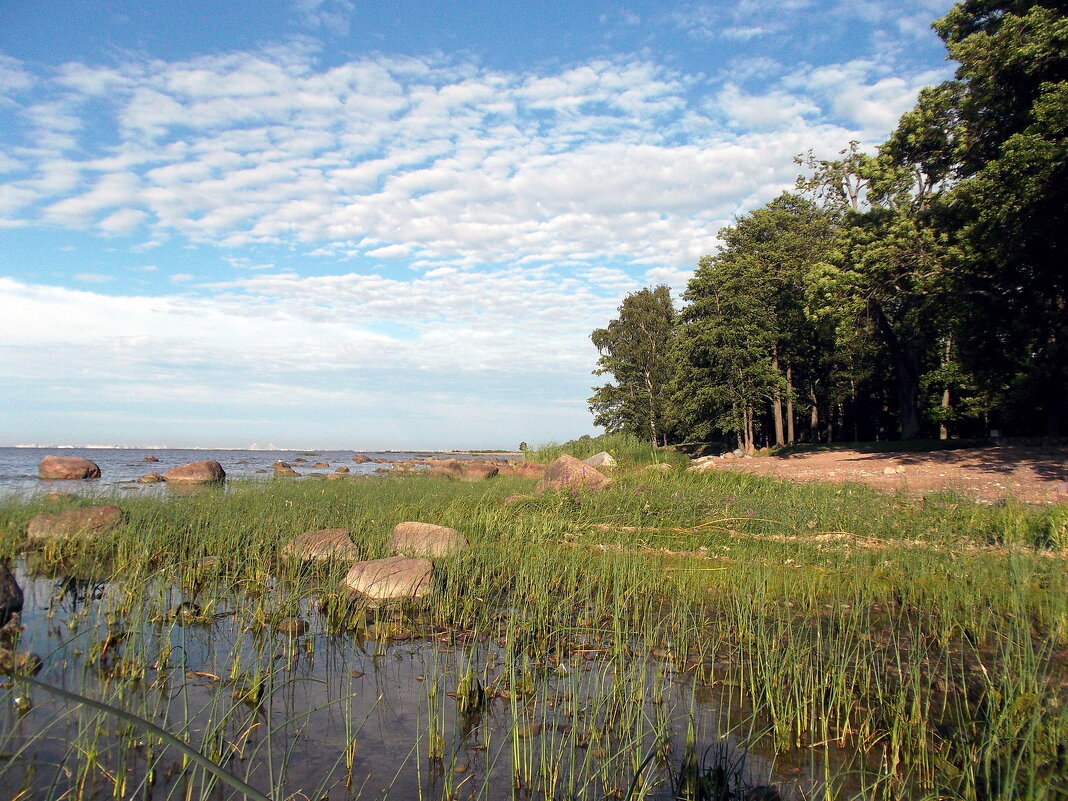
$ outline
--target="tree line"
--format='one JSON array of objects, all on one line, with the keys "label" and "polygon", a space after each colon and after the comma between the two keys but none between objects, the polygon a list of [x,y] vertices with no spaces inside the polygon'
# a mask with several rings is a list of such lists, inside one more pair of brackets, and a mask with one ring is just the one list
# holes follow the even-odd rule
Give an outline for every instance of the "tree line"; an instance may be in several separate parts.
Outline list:
[{"label": "tree line", "polygon": [[953,80],[925,89],[885,143],[870,155],[852,143],[832,161],[801,155],[798,186],[719,231],[719,251],[701,259],[677,309],[666,286],[648,287],[624,297],[617,318],[591,334],[600,356],[595,374],[612,377],[588,399],[596,424],[611,432],[629,432],[657,443],[727,439],[748,452],[765,443],[986,435],[992,428],[1013,435],[1068,435],[1068,219],[1068,17],[1060,1],[964,0],[933,25],[958,67]]}]

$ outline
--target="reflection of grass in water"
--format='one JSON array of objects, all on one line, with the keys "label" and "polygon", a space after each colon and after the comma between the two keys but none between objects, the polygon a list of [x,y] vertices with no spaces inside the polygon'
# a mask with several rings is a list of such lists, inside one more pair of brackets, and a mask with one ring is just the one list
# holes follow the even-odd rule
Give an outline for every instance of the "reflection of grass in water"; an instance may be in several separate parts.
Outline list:
[{"label": "reflection of grass in water", "polygon": [[[319,747],[333,781],[360,788],[370,756],[361,750],[360,715],[338,700],[351,693],[353,660],[375,676],[399,654],[423,660],[426,679],[412,690],[429,716],[408,733],[419,751],[400,750],[394,789],[409,792],[402,773],[435,756],[424,778],[496,798],[502,779],[532,792],[580,797],[661,792],[682,775],[703,793],[721,776],[687,762],[680,721],[715,702],[731,710],[723,726],[764,754],[818,756],[812,768],[831,796],[840,785],[881,798],[933,793],[980,798],[1036,797],[1065,786],[1061,746],[1068,732],[1062,663],[1067,627],[1064,558],[1030,549],[1049,543],[1054,512],[1017,506],[985,507],[943,495],[920,501],[874,493],[861,487],[788,486],[752,476],[628,472],[601,494],[556,492],[505,506],[502,498],[532,485],[514,477],[473,484],[414,477],[247,486],[171,499],[120,499],[128,524],[93,541],[62,543],[35,555],[35,570],[111,580],[103,597],[55,610],[80,628],[82,655],[46,660],[46,672],[187,736],[211,757],[280,788],[298,767],[301,742],[322,734],[298,706],[300,687],[323,680],[333,688],[311,706],[336,705],[338,736]],[[348,527],[365,558],[384,556],[389,529],[406,519],[432,521],[462,530],[474,544],[468,552],[438,562],[435,589],[425,603],[391,612],[347,608],[333,591],[345,565],[306,568],[278,560],[278,547],[302,530]],[[75,745],[57,757],[85,788],[119,782],[119,767],[163,783],[169,765],[150,744],[123,752],[97,720],[84,716],[76,730]],[[321,622],[334,634],[281,638],[272,631],[283,618],[305,615],[311,602],[344,611]],[[26,521],[45,504],[0,503],[0,552],[14,554]],[[403,631],[455,643],[456,653],[361,640],[365,631],[384,637]],[[472,704],[472,677],[482,686],[487,705],[478,722],[456,709],[458,698]],[[26,745],[16,723],[5,723],[3,751],[41,746],[48,734]],[[203,631],[170,612],[183,602],[196,603],[209,627]],[[695,700],[679,708],[674,679],[687,679]],[[16,759],[0,770],[0,786],[22,779]],[[212,782],[186,774],[186,787],[206,794]],[[164,700],[164,686],[181,685],[177,703]],[[125,631],[102,659],[99,642]],[[219,680],[194,676],[207,663]]]}]

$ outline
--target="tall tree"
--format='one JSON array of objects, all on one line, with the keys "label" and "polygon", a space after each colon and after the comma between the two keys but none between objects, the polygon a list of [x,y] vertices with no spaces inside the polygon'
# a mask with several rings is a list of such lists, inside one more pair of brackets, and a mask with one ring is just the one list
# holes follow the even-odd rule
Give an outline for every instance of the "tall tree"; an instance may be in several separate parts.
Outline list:
[{"label": "tall tree", "polygon": [[1068,253],[1068,12],[1062,0],[964,0],[933,25],[958,63],[955,80],[942,85],[950,115],[945,124],[959,181],[953,196],[960,234],[968,249],[967,269],[962,272],[957,289],[973,304],[972,319],[983,319],[983,325],[971,327],[962,345],[970,347],[986,384],[1015,384],[1023,391],[1028,417],[1044,416],[1044,431],[1051,434],[1068,431],[1068,271],[1064,266]]},{"label": "tall tree", "polygon": [[595,375],[611,374],[615,381],[599,387],[588,401],[595,423],[611,433],[624,431],[648,439],[654,444],[666,444],[669,433],[667,391],[673,372],[672,352],[675,322],[675,311],[668,286],[661,285],[654,288],[646,288],[626,296],[618,309],[619,317],[590,335],[600,354]]}]

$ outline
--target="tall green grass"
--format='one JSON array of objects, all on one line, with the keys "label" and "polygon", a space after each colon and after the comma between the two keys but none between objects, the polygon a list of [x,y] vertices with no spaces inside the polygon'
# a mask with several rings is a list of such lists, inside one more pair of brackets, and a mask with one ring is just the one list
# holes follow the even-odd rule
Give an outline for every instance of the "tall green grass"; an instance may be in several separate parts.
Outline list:
[{"label": "tall green grass", "polygon": [[[763,760],[806,763],[799,788],[810,797],[1010,799],[1062,797],[1066,792],[1068,561],[1056,535],[1060,511],[1019,505],[983,506],[947,494],[923,499],[886,495],[858,486],[789,485],[748,475],[624,469],[602,493],[562,491],[503,502],[532,483],[515,477],[470,484],[420,476],[329,482],[274,482],[171,497],[120,498],[127,524],[96,539],[55,544],[22,557],[30,570],[58,588],[46,611],[61,634],[45,638],[43,620],[24,639],[53,646],[41,676],[154,721],[255,786],[289,793],[426,794],[499,798],[508,791],[558,798],[649,797],[710,790],[721,775],[735,798],[769,778],[733,769],[741,746]],[[223,791],[210,774],[171,761],[161,745],[118,734],[100,717],[36,700],[45,729],[33,735],[13,717],[3,721],[0,751],[15,755],[0,771],[0,786],[22,783],[40,795],[28,755],[58,766],[44,797],[150,797],[154,781],[162,797],[208,798]],[[349,528],[363,558],[385,557],[388,532],[409,518],[453,526],[471,539],[470,550],[436,562],[435,589],[425,601],[392,609],[353,608],[334,590],[347,565],[305,568],[279,559],[279,547],[302,530]],[[375,744],[367,729],[401,698],[416,699],[405,743],[391,742],[390,776],[367,779]],[[54,505],[0,502],[0,554],[25,552],[22,534],[30,517]],[[321,787],[291,784],[310,742],[322,766]],[[311,637],[281,636],[274,626],[293,615],[313,621]],[[73,594],[58,591],[60,576],[76,578]],[[623,465],[650,461],[626,449]]]}]

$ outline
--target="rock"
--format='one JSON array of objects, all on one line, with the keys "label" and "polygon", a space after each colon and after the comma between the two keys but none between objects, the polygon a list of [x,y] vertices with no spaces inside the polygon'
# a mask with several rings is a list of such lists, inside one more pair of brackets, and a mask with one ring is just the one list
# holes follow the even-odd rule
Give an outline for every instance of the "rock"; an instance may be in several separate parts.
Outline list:
[{"label": "rock", "polygon": [[79,496],[73,493],[56,491],[53,491],[46,494],[43,498],[43,500],[51,504],[65,503],[77,500]]},{"label": "rock", "polygon": [[286,467],[274,468],[274,475],[277,477],[299,477],[301,474],[291,468],[287,465]]},{"label": "rock", "polygon": [[27,535],[30,540],[61,539],[76,535],[91,536],[106,532],[122,524],[124,517],[120,507],[112,505],[105,505],[71,509],[59,512],[39,515],[31,520],[27,527]]},{"label": "rock", "polygon": [[441,476],[457,480],[468,481],[481,481],[499,474],[499,466],[495,463],[467,461],[454,459],[434,461],[430,466],[430,476]]},{"label": "rock", "polygon": [[141,459],[142,462],[155,463],[160,461],[158,457],[152,456],[146,456]]},{"label": "rock", "polygon": [[280,460],[278,460],[271,465],[271,469],[282,469],[291,468],[291,465],[287,462]]},{"label": "rock", "polygon": [[299,618],[293,618],[291,617],[280,620],[275,627],[276,631],[288,637],[300,637],[307,633],[310,627],[307,622]]},{"label": "rock", "polygon": [[158,483],[164,481],[164,477],[158,472],[150,472],[141,476],[137,479],[138,483],[146,484],[151,483]]},{"label": "rock", "polygon": [[674,468],[671,464],[665,463],[659,463],[655,464],[651,464],[644,467],[641,472],[658,472],[663,473],[672,472]]},{"label": "rock", "polygon": [[334,472],[340,474],[346,474],[350,473],[350,468],[346,466],[338,466]]},{"label": "rock", "polygon": [[318,469],[329,468],[329,463],[323,462],[318,462],[312,465],[314,469]]},{"label": "rock", "polygon": [[24,603],[23,593],[5,562],[0,561],[0,626],[5,625],[13,614],[21,611]]},{"label": "rock", "polygon": [[544,477],[535,487],[535,492],[542,493],[548,490],[559,489],[567,487],[579,487],[592,490],[598,490],[608,485],[610,480],[597,470],[574,457],[565,454],[559,457],[549,468]]},{"label": "rock", "polygon": [[293,459],[294,464],[295,463],[307,463],[307,459],[301,458],[300,457]]},{"label": "rock", "polygon": [[395,556],[390,558],[356,562],[338,586],[341,592],[375,601],[385,601],[417,598],[425,595],[431,590],[432,564],[426,559]]},{"label": "rock", "polygon": [[386,474],[392,472],[392,467],[376,467],[373,472],[380,474]]},{"label": "rock", "polygon": [[209,483],[224,483],[226,476],[225,471],[217,461],[211,460],[203,460],[174,467],[164,473],[163,478],[168,483],[202,484]]},{"label": "rock", "polygon": [[102,475],[99,468],[93,461],[79,457],[47,455],[40,461],[38,474],[40,479],[55,480],[76,480],[98,478]]},{"label": "rock", "polygon": [[499,466],[499,475],[506,476],[518,476],[526,478],[539,479],[543,478],[548,468],[547,465],[524,461],[509,461]]},{"label": "rock", "polygon": [[394,554],[431,557],[447,556],[468,549],[469,543],[465,536],[453,529],[443,526],[421,522],[409,522],[398,523],[392,531],[389,542],[390,552]]},{"label": "rock", "polygon": [[305,532],[295,537],[281,549],[281,555],[306,561],[327,561],[337,559],[357,559],[360,555],[359,550],[351,538],[348,529],[329,529]]},{"label": "rock", "polygon": [[352,461],[357,464],[362,464],[366,463],[371,462],[371,458],[363,454],[357,454],[352,457]]},{"label": "rock", "polygon": [[603,451],[584,460],[584,463],[599,470],[612,470],[616,468],[618,464],[614,457],[607,452]]}]

